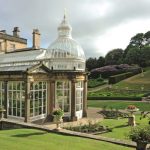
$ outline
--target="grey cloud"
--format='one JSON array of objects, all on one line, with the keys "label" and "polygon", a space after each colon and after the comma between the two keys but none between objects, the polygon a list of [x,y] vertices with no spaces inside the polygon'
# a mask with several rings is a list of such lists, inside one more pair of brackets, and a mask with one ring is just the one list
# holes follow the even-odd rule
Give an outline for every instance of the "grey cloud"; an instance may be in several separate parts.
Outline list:
[{"label": "grey cloud", "polygon": [[[31,34],[33,28],[39,28],[42,34],[42,46],[47,47],[57,36],[57,27],[61,20],[63,16],[63,8],[67,8],[69,15],[69,19],[71,24],[73,28],[73,37],[78,40],[78,42],[82,45],[86,52],[90,56],[97,56],[97,49],[95,49],[93,42],[98,36],[102,36],[111,29],[127,21],[139,19],[144,19],[150,18],[150,0],[88,0],[84,1],[74,0],[31,0],[0,0],[1,7],[0,12],[0,29],[6,29],[11,33],[13,26],[19,26],[22,32],[22,36],[28,38],[31,44],[32,39]],[[96,15],[95,16],[90,13],[95,13],[94,8],[89,6],[96,5],[100,5],[106,2],[110,2],[110,9],[107,14],[103,17]]]}]

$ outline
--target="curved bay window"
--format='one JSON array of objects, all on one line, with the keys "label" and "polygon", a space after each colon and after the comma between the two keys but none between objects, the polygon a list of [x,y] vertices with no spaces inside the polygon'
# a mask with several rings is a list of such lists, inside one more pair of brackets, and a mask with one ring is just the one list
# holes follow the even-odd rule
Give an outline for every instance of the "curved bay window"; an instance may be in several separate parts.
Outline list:
[{"label": "curved bay window", "polygon": [[4,82],[0,82],[0,106],[3,107],[4,103]]},{"label": "curved bay window", "polygon": [[70,113],[70,98],[71,94],[70,93],[70,87],[71,89],[70,84],[70,82],[68,81],[57,81],[56,84],[56,92],[55,99],[56,97],[55,107],[58,108],[58,107],[62,109],[64,112],[65,113]]},{"label": "curved bay window", "polygon": [[76,84],[76,111],[78,111],[82,110],[83,104],[83,81],[78,81]]},{"label": "curved bay window", "polygon": [[10,81],[12,82],[8,82],[8,95],[7,93],[8,97],[8,115],[11,116],[20,117],[24,117],[25,115],[25,89],[24,89],[25,87],[24,82],[20,81]]},{"label": "curved bay window", "polygon": [[47,108],[47,82],[33,82],[35,83],[31,83],[30,88],[30,117],[41,116],[41,115],[45,115],[47,111],[46,106]]}]

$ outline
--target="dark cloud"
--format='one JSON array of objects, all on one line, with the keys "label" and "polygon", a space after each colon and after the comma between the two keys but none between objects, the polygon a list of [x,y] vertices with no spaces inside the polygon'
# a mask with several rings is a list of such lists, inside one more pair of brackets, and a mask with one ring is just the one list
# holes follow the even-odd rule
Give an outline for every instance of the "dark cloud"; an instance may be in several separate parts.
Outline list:
[{"label": "dark cloud", "polygon": [[[68,12],[70,22],[73,28],[73,37],[78,40],[78,41],[82,46],[85,50],[87,56],[97,56],[105,53],[103,52],[98,52],[98,48],[95,47],[94,43],[96,39],[100,36],[102,37],[108,32],[112,29],[115,28],[121,24],[132,21],[142,19],[150,19],[150,0],[88,0],[84,1],[66,0],[54,0],[56,1],[50,0],[0,0],[1,7],[0,12],[0,29],[6,29],[10,33],[14,26],[19,26],[22,32],[22,36],[28,38],[31,44],[32,37],[31,34],[33,28],[39,28],[42,34],[42,46],[47,47],[57,36],[57,27],[61,20],[63,16],[64,7]],[[102,10],[105,8],[106,6],[106,10]],[[106,11],[103,15],[103,11]],[[130,28],[129,33],[131,29]]]}]

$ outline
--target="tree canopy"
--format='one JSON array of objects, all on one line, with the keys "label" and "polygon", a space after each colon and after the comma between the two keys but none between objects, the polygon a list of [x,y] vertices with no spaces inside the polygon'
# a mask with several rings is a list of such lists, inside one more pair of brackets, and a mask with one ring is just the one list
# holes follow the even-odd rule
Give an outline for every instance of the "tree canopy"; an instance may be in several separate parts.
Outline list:
[{"label": "tree canopy", "polygon": [[86,63],[86,67],[87,67],[89,71],[95,68],[104,67],[102,66],[111,65],[117,65],[125,63],[128,64],[136,64],[142,67],[150,66],[150,31],[149,31],[145,33],[138,33],[130,39],[130,41],[128,45],[124,50],[120,48],[114,49],[108,52],[105,57],[101,56],[97,59],[98,58],[91,58],[87,59]]}]

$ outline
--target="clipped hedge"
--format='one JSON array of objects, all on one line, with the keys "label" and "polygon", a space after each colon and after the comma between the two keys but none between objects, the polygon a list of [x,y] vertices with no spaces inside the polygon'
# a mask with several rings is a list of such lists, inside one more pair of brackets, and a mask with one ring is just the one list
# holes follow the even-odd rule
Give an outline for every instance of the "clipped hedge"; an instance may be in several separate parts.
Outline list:
[{"label": "clipped hedge", "polygon": [[107,83],[105,82],[101,82],[103,83],[98,83],[94,85],[88,85],[88,88],[93,88],[104,85]]},{"label": "clipped hedge", "polygon": [[88,96],[87,99],[90,100],[123,100],[136,101],[134,100],[138,101],[141,101],[142,99],[142,97],[107,97],[93,96]]},{"label": "clipped hedge", "polygon": [[120,81],[130,77],[134,75],[132,72],[126,72],[128,73],[124,73],[112,76],[109,77],[109,84],[114,84]]}]

